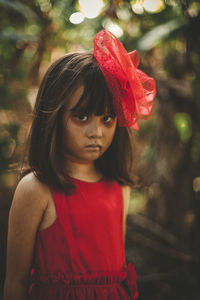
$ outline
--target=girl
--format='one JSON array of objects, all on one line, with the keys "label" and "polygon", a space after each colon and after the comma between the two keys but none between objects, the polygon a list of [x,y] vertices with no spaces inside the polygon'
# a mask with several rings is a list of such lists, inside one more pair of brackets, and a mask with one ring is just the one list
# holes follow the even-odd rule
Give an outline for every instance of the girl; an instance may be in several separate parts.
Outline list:
[{"label": "girl", "polygon": [[128,126],[138,130],[137,119],[149,117],[155,92],[154,80],[138,69],[139,58],[136,51],[128,55],[121,43],[108,31],[103,30],[94,37],[94,53],[71,53],[54,62],[47,71],[40,86],[34,110],[34,117],[30,134],[30,144],[28,157],[29,169],[16,188],[9,219],[7,259],[7,270],[4,299],[9,300],[56,300],[72,300],[137,299],[136,273],[132,264],[125,265],[124,243],[126,218],[128,207],[130,188],[134,183],[131,174],[132,149]]}]

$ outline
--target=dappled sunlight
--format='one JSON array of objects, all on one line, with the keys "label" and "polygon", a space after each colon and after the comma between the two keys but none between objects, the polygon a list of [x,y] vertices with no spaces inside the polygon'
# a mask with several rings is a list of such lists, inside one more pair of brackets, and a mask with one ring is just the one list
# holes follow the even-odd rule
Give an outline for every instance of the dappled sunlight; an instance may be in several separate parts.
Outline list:
[{"label": "dappled sunlight", "polygon": [[181,113],[176,113],[174,117],[174,123],[181,140],[184,142],[186,142],[192,135],[192,121],[190,115],[186,113],[183,113],[179,112]]},{"label": "dappled sunlight", "polygon": [[104,6],[104,4],[102,0],[79,0],[80,7],[81,11],[85,16],[87,18],[92,19],[97,17],[101,11]]},{"label": "dappled sunlight", "polygon": [[163,10],[164,6],[164,1],[162,0],[144,0],[143,2],[143,6],[146,11],[152,13],[160,12],[162,8]]},{"label": "dappled sunlight", "polygon": [[79,12],[76,12],[72,14],[69,19],[72,24],[79,24],[83,22],[85,17],[84,16],[83,14]]},{"label": "dappled sunlight", "polygon": [[114,22],[109,19],[105,19],[102,24],[105,29],[110,31],[111,32],[118,38],[122,37],[123,33],[123,31],[121,27],[115,22]]},{"label": "dappled sunlight", "polygon": [[142,15],[145,11],[149,13],[158,13],[165,8],[165,5],[163,0],[135,0],[137,1],[133,1],[132,8],[133,12],[140,15],[141,13]]}]

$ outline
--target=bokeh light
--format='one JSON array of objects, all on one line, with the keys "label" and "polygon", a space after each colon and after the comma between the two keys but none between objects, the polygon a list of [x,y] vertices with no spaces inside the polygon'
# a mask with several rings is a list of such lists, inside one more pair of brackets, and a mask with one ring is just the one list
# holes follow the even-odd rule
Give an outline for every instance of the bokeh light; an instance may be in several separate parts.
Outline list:
[{"label": "bokeh light", "polygon": [[143,8],[142,3],[139,3],[142,1],[138,2],[137,2],[132,5],[132,9],[134,13],[139,14],[143,14],[144,13],[144,9]]},{"label": "bokeh light", "polygon": [[80,7],[81,11],[85,17],[90,19],[95,18],[99,15],[100,12],[104,5],[103,1],[101,0],[79,0]]},{"label": "bokeh light", "polygon": [[83,14],[79,12],[76,12],[72,14],[69,19],[72,24],[79,24],[83,22],[84,18],[85,18]]},{"label": "bokeh light", "polygon": [[137,14],[143,14],[145,10],[146,11],[149,13],[156,13],[161,11],[165,6],[163,0],[137,0],[133,2],[132,7],[133,12]]},{"label": "bokeh light", "polygon": [[131,18],[131,14],[128,8],[126,7],[120,7],[119,10],[118,8],[116,13],[118,18],[123,21],[129,21]]},{"label": "bokeh light", "polygon": [[181,113],[176,113],[174,117],[174,121],[175,127],[176,128],[178,133],[179,133],[180,139],[184,142],[185,142],[191,137],[192,133],[192,123],[191,118],[188,113],[183,112],[179,112]]},{"label": "bokeh light", "polygon": [[123,35],[123,31],[121,27],[116,23],[111,21],[112,20],[107,19],[102,23],[104,24],[102,24],[105,29],[110,31],[111,32],[118,38],[119,38]]},{"label": "bokeh light", "polygon": [[163,1],[161,0],[144,0],[143,5],[144,9],[148,12],[153,13],[158,12],[162,9],[163,5]]}]

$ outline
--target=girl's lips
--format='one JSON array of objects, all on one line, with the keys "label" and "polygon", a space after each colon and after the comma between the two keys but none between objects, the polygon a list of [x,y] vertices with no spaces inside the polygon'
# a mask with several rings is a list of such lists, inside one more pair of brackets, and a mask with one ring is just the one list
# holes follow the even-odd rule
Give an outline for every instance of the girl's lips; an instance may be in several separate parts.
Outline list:
[{"label": "girl's lips", "polygon": [[97,144],[93,144],[91,145],[87,145],[86,148],[88,150],[95,151],[99,151],[101,148],[101,146]]}]

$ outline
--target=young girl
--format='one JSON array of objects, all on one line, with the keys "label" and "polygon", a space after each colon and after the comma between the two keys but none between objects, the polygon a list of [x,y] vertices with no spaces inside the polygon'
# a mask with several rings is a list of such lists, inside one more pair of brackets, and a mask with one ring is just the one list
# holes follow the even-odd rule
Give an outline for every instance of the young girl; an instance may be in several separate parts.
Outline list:
[{"label": "young girl", "polygon": [[136,51],[130,54],[126,52],[122,45],[110,32],[103,30],[94,37],[94,53],[72,53],[62,57],[51,65],[44,77],[37,96],[30,136],[30,144],[28,157],[29,167],[27,174],[22,178],[17,187],[10,212],[8,236],[7,265],[4,300],[17,300],[104,300],[137,299],[136,273],[132,264],[126,265],[124,249],[125,227],[130,188],[134,184],[131,173],[132,152],[129,128],[138,129],[137,118],[147,118],[150,114],[155,93],[155,85],[154,80],[138,69],[139,57]]}]

